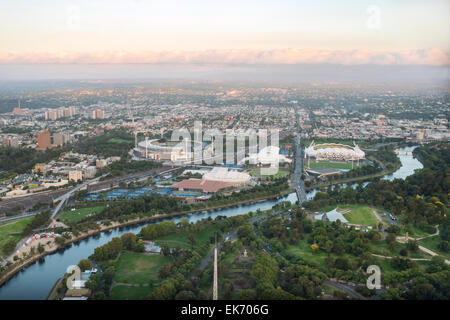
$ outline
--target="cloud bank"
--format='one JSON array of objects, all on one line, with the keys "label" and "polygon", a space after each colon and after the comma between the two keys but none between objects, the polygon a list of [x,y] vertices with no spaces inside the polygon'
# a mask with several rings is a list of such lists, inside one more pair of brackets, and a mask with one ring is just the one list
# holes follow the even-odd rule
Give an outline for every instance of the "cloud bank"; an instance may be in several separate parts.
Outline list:
[{"label": "cloud bank", "polygon": [[419,65],[446,66],[450,65],[450,53],[439,48],[430,49],[395,51],[373,51],[361,49],[353,50],[289,49],[263,50],[215,50],[193,51],[179,51],[105,52],[84,53],[80,52],[48,53],[12,53],[0,52],[0,64],[113,64],[136,63],[159,64],[218,64],[239,65],[244,64],[248,65],[271,64],[319,64],[362,65],[366,64],[385,65]]}]

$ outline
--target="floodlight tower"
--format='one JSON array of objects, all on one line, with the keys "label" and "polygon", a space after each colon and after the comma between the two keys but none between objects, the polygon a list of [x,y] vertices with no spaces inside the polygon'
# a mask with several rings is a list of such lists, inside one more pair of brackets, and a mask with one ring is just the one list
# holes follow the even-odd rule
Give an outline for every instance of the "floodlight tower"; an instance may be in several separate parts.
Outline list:
[{"label": "floodlight tower", "polygon": [[145,136],[145,157],[147,160],[148,156],[148,138],[146,134]]}]

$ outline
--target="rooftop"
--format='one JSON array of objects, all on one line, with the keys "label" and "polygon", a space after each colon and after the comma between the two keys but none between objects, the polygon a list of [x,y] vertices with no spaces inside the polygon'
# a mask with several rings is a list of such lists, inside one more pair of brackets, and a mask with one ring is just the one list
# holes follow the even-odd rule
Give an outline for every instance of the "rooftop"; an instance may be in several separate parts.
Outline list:
[{"label": "rooftop", "polygon": [[206,180],[196,179],[187,179],[174,184],[170,187],[180,189],[203,190],[201,191],[211,193],[216,192],[222,189],[231,187],[234,185],[226,182]]}]

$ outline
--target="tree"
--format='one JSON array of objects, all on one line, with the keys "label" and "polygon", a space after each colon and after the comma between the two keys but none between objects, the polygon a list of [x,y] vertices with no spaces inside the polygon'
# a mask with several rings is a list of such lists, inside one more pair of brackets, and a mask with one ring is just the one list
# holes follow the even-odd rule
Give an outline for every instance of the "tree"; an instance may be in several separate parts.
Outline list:
[{"label": "tree", "polygon": [[240,292],[240,299],[243,300],[255,300],[256,298],[256,291],[253,289],[242,289]]},{"label": "tree", "polygon": [[181,291],[175,296],[175,300],[195,300],[196,298],[195,294],[192,291],[184,290],[182,291]]},{"label": "tree", "polygon": [[61,246],[65,244],[65,238],[63,237],[57,237],[56,236],[55,241],[57,244],[57,245]]},{"label": "tree", "polygon": [[6,254],[9,254],[13,252],[16,246],[16,242],[11,238],[4,244],[3,249]]},{"label": "tree", "polygon": [[40,242],[37,247],[37,249],[39,253],[43,253],[45,250],[43,246],[42,246]]},{"label": "tree", "polygon": [[161,248],[161,252],[163,256],[169,256],[170,254],[170,248],[167,243],[164,243]]},{"label": "tree", "polygon": [[104,283],[111,284],[114,276],[115,271],[115,267],[113,266],[109,266],[111,267],[106,268],[104,272],[103,271],[102,276],[105,281],[106,282]]},{"label": "tree", "polygon": [[78,265],[83,273],[85,271],[87,270],[91,270],[92,268],[92,262],[88,259],[82,259],[78,264]]},{"label": "tree", "polygon": [[172,269],[173,265],[170,263],[166,263],[159,269],[158,274],[161,279],[163,279],[169,277],[172,273]]},{"label": "tree", "polygon": [[255,238],[255,236],[252,225],[248,224],[247,224],[240,226],[237,230],[237,234],[241,239],[245,239],[248,244],[249,239],[250,240],[251,240]]},{"label": "tree", "polygon": [[103,291],[99,291],[95,293],[94,294],[92,297],[93,300],[104,300],[106,299],[106,295]]},{"label": "tree", "polygon": [[418,250],[418,245],[417,241],[413,240],[408,240],[408,241],[406,246],[407,250],[415,252]]},{"label": "tree", "polygon": [[87,288],[93,291],[99,286],[100,282],[100,275],[96,274],[92,274],[89,279],[89,280],[86,281],[85,286]]},{"label": "tree", "polygon": [[187,236],[187,239],[189,243],[193,248],[195,244],[196,246],[196,241],[195,236],[191,233],[190,232]]}]

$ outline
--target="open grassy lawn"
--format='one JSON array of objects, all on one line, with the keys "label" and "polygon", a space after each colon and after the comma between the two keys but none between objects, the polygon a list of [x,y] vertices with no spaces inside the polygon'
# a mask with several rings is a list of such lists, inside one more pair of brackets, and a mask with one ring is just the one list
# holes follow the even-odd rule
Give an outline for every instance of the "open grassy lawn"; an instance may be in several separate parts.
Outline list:
[{"label": "open grassy lawn", "polygon": [[[338,162],[320,161],[316,162],[314,161],[310,161],[309,166],[309,168],[313,169],[318,168],[324,168],[341,169],[345,169],[349,170],[353,168],[351,163],[343,162]],[[305,166],[309,165],[305,161]],[[355,162],[354,167],[356,167],[356,163]]]},{"label": "open grassy lawn", "polygon": [[361,207],[356,208],[349,212],[344,214],[344,217],[352,224],[357,224],[361,225],[370,226],[377,225],[378,221],[374,214],[373,213],[371,208],[363,206]]},{"label": "open grassy lawn", "polygon": [[448,259],[450,259],[450,253],[448,252],[444,252],[438,248],[438,246],[441,240],[440,236],[433,236],[418,241],[419,245],[420,245]]},{"label": "open grassy lawn", "polygon": [[323,263],[325,258],[329,255],[323,250],[319,249],[317,252],[313,253],[309,243],[307,243],[306,239],[305,239],[298,241],[298,244],[288,246],[286,250],[287,254],[299,257],[306,261],[311,262]]},{"label": "open grassy lawn", "polygon": [[186,248],[190,247],[188,239],[188,234],[191,233],[194,235],[196,242],[195,246],[200,246],[205,243],[209,242],[211,237],[215,235],[213,234],[220,229],[220,224],[213,224],[211,225],[205,225],[201,231],[195,232],[187,232],[185,231],[173,234],[168,235],[160,238],[155,243],[159,244],[167,243],[169,247],[174,247],[178,246]]},{"label": "open grassy lawn", "polygon": [[108,140],[108,143],[120,143],[118,144],[122,143],[126,144],[130,142],[131,141],[123,139],[117,138],[112,138]]},{"label": "open grassy lawn", "polygon": [[[400,251],[404,248],[406,248],[406,244],[399,243],[397,242],[395,247],[393,251],[390,251],[387,243],[385,240],[381,240],[376,243],[371,243],[372,251],[372,253],[389,256],[398,257],[400,256]],[[418,249],[418,250],[414,252],[412,251],[408,251],[408,258],[431,258],[431,255],[428,254]]]},{"label": "open grassy lawn", "polygon": [[27,218],[1,224],[0,225],[0,258],[6,255],[4,251],[3,252],[3,247],[6,243],[12,239],[17,243],[21,240],[23,236],[21,233],[28,224],[34,217]]},{"label": "open grassy lawn", "polygon": [[62,222],[67,223],[71,223],[78,222],[82,220],[91,214],[96,214],[103,210],[106,206],[97,206],[95,207],[81,208],[73,211],[67,210],[63,211],[58,217]]},{"label": "open grassy lawn", "polygon": [[158,280],[158,271],[165,263],[173,261],[173,258],[164,256],[157,254],[148,254],[128,252],[122,252],[116,265],[116,269],[114,277],[114,281],[123,283],[138,284],[148,284],[150,280],[157,282]]},{"label": "open grassy lawn", "polygon": [[276,178],[286,177],[289,173],[289,171],[288,170],[279,168],[277,172],[278,173],[276,173],[272,175],[263,175],[261,172],[261,168],[254,168],[250,170],[249,174],[252,176],[254,176],[259,177],[263,179],[267,177],[271,177]]},{"label": "open grassy lawn", "polygon": [[[407,227],[403,225],[401,227],[401,235],[404,236],[407,230],[408,232],[408,236],[415,238],[425,237],[426,236],[430,235],[430,233],[428,233],[415,227],[410,225]],[[435,231],[431,232],[434,233]]]},{"label": "open grassy lawn", "polygon": [[[376,257],[373,257],[373,264],[377,265],[380,267],[381,273],[381,284],[383,284],[383,275],[385,275],[389,274],[393,272],[397,272],[400,270],[396,270],[392,265],[390,259],[384,259]],[[421,269],[425,269],[430,263],[430,261],[415,261]]]},{"label": "open grassy lawn", "polygon": [[153,287],[149,286],[135,287],[131,287],[120,285],[114,287],[111,292],[111,298],[114,300],[141,300],[146,298],[150,295],[153,290]]}]

